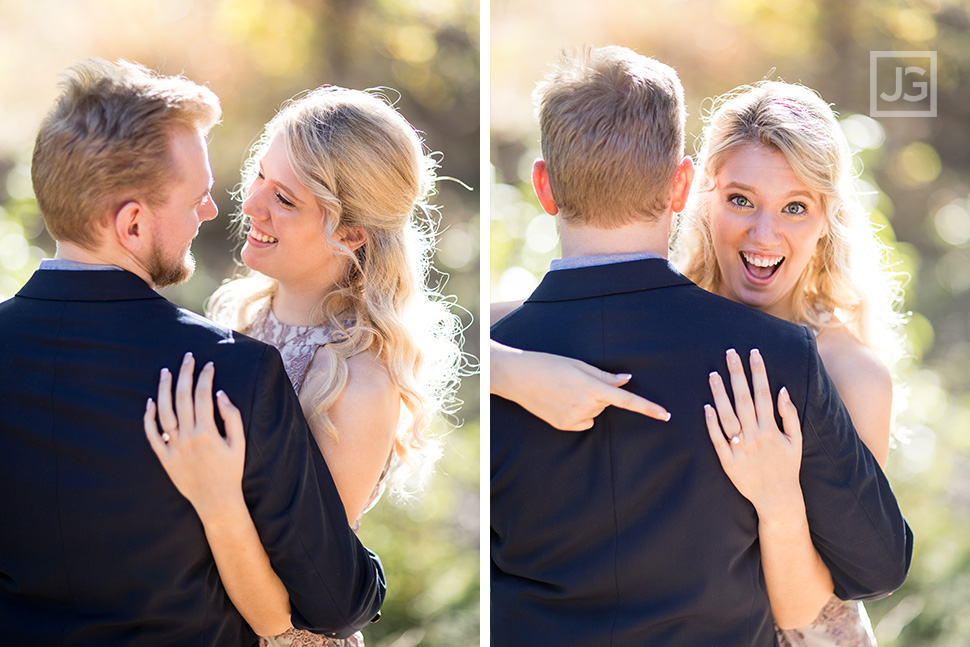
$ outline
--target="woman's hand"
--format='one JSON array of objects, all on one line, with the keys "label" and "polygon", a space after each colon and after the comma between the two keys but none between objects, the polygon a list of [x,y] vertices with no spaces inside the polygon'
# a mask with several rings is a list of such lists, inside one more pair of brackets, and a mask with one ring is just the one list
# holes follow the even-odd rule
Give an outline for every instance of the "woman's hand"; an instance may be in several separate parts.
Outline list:
[{"label": "woman's hand", "polygon": [[149,441],[164,468],[178,489],[192,504],[201,520],[220,576],[231,601],[257,634],[263,636],[280,634],[290,628],[290,610],[288,594],[273,570],[243,497],[242,480],[245,456],[245,440],[240,413],[221,390],[216,395],[219,411],[225,424],[226,438],[221,436],[215,423],[212,394],[215,367],[210,361],[202,368],[193,394],[194,357],[188,352],[183,360],[175,391],[173,411],[172,374],[163,368],[159,380],[158,405],[149,398],[144,416],[144,427]]},{"label": "woman's hand", "polygon": [[552,354],[519,350],[490,341],[491,375],[490,392],[513,401],[554,427],[567,431],[579,431],[592,428],[594,419],[608,406],[617,406],[663,421],[669,421],[670,415],[663,407],[619,387],[628,382],[633,377],[628,374],[617,375],[603,371],[581,361]]},{"label": "woman's hand", "polygon": [[802,436],[797,412],[786,389],[782,388],[778,397],[778,410],[783,420],[784,434],[777,426],[764,362],[757,348],[750,352],[750,362],[754,395],[753,400],[740,358],[735,350],[727,350],[727,361],[734,398],[733,408],[718,372],[710,373],[710,384],[716,408],[705,404],[705,415],[710,436],[724,470],[741,494],[751,502],[762,516],[798,507],[803,501],[798,478],[800,468]]},{"label": "woman's hand", "polygon": [[245,455],[245,440],[240,413],[222,390],[216,394],[220,414],[225,424],[226,438],[221,436],[215,423],[212,396],[214,365],[210,362],[202,369],[193,395],[192,385],[195,362],[191,352],[184,357],[175,391],[173,411],[172,376],[168,369],[161,369],[158,390],[158,405],[149,398],[144,416],[144,427],[149,441],[164,468],[178,489],[192,504],[202,519],[229,510],[242,499],[242,479]]},{"label": "woman's hand", "polygon": [[727,360],[735,403],[733,409],[720,377],[716,372],[709,376],[716,409],[705,404],[705,414],[709,433],[723,468],[739,492],[751,502],[758,514],[758,527],[763,571],[775,621],[782,629],[795,629],[812,623],[834,592],[830,573],[812,543],[808,521],[798,478],[801,460],[802,438],[798,415],[786,389],[782,388],[778,397],[778,410],[782,418],[784,433],[776,425],[764,361],[757,349],[751,351],[750,362],[754,395],[753,400],[739,355],[732,349],[727,352]]}]

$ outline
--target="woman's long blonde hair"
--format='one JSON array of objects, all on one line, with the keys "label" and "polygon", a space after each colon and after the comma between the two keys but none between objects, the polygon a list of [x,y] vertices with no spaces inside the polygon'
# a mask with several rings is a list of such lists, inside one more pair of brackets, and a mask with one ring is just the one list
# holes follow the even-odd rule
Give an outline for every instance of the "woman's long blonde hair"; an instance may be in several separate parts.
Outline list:
[{"label": "woman's long blonde hair", "polygon": [[[319,392],[300,395],[306,410],[335,438],[338,433],[327,413],[347,386],[349,357],[368,350],[378,353],[400,393],[405,410],[393,450],[407,470],[427,475],[440,453],[437,442],[423,434],[437,413],[453,413],[456,407],[455,393],[463,357],[459,347],[462,328],[450,302],[428,283],[435,238],[434,209],[426,202],[434,189],[436,161],[427,153],[416,131],[379,93],[324,86],[290,102],[266,125],[243,167],[239,199],[257,176],[259,162],[277,135],[283,136],[289,163],[301,183],[315,195],[324,214],[325,234],[332,250],[350,260],[345,274],[315,308],[314,321],[339,329],[338,339],[320,348],[332,370]],[[248,277],[227,283],[212,297],[219,305],[213,315],[243,333],[277,291],[278,281],[251,271]],[[339,227],[361,227],[367,242],[353,252],[335,239]],[[235,217],[241,230],[248,229],[248,218],[240,212]],[[402,478],[391,482],[402,493]]]},{"label": "woman's long blonde hair", "polygon": [[751,86],[743,86],[716,99],[707,119],[698,161],[700,168],[691,201],[679,220],[672,251],[674,262],[688,278],[709,291],[720,293],[722,277],[714,252],[708,209],[715,185],[715,177],[731,154],[747,145],[757,144],[782,153],[801,182],[820,194],[828,225],[794,290],[802,297],[794,299],[794,321],[820,331],[838,324],[831,319],[834,313],[860,341],[879,351],[890,368],[903,354],[902,317],[898,311],[902,294],[899,278],[888,267],[887,252],[857,198],[850,150],[833,111],[816,93],[805,87],[782,82],[764,81]]}]

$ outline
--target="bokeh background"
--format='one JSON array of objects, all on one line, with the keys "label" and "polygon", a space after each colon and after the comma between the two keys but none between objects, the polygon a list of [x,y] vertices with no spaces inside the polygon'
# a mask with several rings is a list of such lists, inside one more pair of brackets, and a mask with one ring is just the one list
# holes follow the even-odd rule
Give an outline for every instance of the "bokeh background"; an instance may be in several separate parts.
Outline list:
[{"label": "bokeh background", "polygon": [[[817,90],[838,111],[847,137],[858,155],[859,183],[872,217],[891,246],[896,270],[908,274],[905,309],[912,312],[908,332],[911,356],[898,367],[898,378],[909,390],[908,404],[899,417],[901,440],[892,453],[887,471],[917,538],[910,577],[900,591],[885,599],[867,604],[881,647],[953,647],[970,644],[970,336],[970,2],[963,0],[678,0],[669,2],[492,0],[490,16],[491,96],[490,279],[492,301],[521,299],[529,294],[558,252],[554,219],[538,208],[529,181],[530,165],[540,153],[529,93],[562,48],[622,44],[675,66],[685,86],[688,111],[688,149],[692,154],[708,98],[764,78],[799,82]],[[937,55],[937,117],[870,117],[870,55],[872,51],[935,51]],[[886,86],[886,68],[877,68],[880,92],[893,93],[892,77]],[[903,65],[926,65],[926,60],[901,60]],[[929,107],[925,101],[912,104],[921,110]]]},{"label": "bokeh background", "polygon": [[[448,277],[445,289],[463,309],[467,354],[478,356],[479,250],[479,5],[477,0],[172,0],[159,3],[122,0],[0,0],[0,300],[15,293],[45,256],[53,256],[54,246],[43,227],[31,190],[29,164],[36,128],[57,94],[57,73],[75,60],[91,56],[132,59],[167,74],[183,74],[212,88],[222,100],[223,122],[210,136],[210,153],[220,217],[204,225],[193,247],[200,269],[188,283],[164,291],[171,300],[198,312],[217,285],[235,272],[238,247],[226,227],[235,206],[228,193],[239,181],[238,170],[251,143],[282,102],[301,91],[327,83],[355,88],[388,86],[400,92],[399,110],[423,133],[428,148],[441,153],[439,175],[457,179],[440,182],[435,202],[441,207],[441,233],[435,267]],[[441,425],[437,432],[446,434],[444,459],[426,491],[407,504],[385,498],[365,517],[360,538],[383,557],[390,590],[381,621],[364,630],[368,645],[389,647],[474,645],[479,643],[479,382],[475,376],[465,378],[460,394],[465,404],[450,425]]]}]

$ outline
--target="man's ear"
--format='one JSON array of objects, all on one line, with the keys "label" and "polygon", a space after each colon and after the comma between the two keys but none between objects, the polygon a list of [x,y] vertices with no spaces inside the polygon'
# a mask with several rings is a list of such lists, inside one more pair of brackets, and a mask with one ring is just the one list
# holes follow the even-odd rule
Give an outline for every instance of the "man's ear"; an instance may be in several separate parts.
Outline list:
[{"label": "man's ear", "polygon": [[138,202],[133,200],[125,203],[116,212],[113,219],[114,232],[118,240],[124,248],[131,252],[137,252],[147,245],[148,229],[146,225],[148,215],[144,206]]},{"label": "man's ear", "polygon": [[559,210],[552,193],[545,161],[542,159],[537,159],[534,163],[532,173],[532,183],[539,202],[543,209],[550,215],[556,216]]},{"label": "man's ear", "polygon": [[682,212],[686,206],[691,186],[694,178],[695,172],[691,156],[685,156],[682,161],[678,164],[671,190],[671,210],[676,213]]},{"label": "man's ear", "polygon": [[337,233],[337,240],[352,251],[355,251],[367,242],[367,234],[363,227],[356,226],[350,227],[345,227],[341,226]]}]

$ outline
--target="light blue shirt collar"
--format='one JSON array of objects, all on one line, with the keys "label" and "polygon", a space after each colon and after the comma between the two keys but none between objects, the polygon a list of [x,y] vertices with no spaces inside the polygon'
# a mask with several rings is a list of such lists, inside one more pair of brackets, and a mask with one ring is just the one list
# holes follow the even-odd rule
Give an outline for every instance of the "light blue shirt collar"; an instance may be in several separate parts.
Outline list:
[{"label": "light blue shirt collar", "polygon": [[595,256],[575,257],[552,260],[550,270],[552,271],[606,265],[654,258],[666,260],[662,256],[652,253],[633,253],[629,254],[622,254]]},{"label": "light blue shirt collar", "polygon": [[100,264],[92,264],[66,260],[45,258],[41,260],[39,270],[60,270],[77,271],[81,270],[90,271],[124,271],[116,265]]}]

